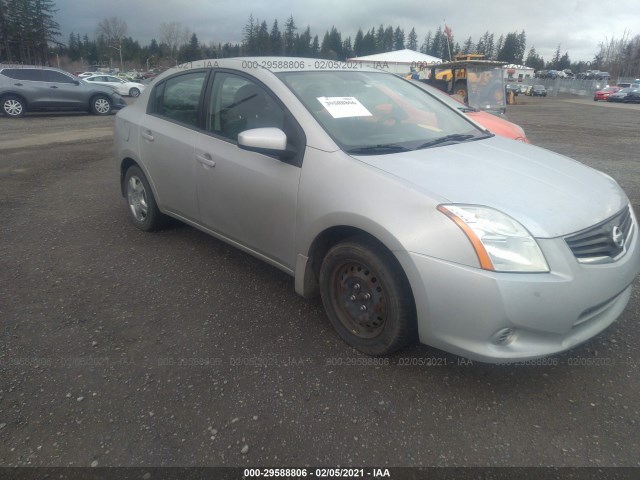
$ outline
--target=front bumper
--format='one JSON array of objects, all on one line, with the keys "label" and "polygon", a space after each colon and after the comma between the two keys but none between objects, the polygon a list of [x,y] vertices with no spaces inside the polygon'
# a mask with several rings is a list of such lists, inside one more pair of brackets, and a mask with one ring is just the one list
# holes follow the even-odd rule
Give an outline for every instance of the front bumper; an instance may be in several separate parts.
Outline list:
[{"label": "front bumper", "polygon": [[[579,264],[562,238],[538,241],[552,270],[548,273],[531,274],[523,273],[497,273],[408,252],[395,252],[408,276],[416,303],[420,342],[478,361],[493,363],[520,361],[559,353],[586,341],[604,330],[620,316],[629,300],[633,281],[640,271],[640,253],[637,222],[635,226],[626,254],[615,262],[597,265]],[[509,331],[513,332],[506,343],[499,343],[499,336]]]},{"label": "front bumper", "polygon": [[118,94],[113,94],[111,95],[112,103],[112,108],[115,110],[119,110],[127,106],[127,105],[123,97]]}]

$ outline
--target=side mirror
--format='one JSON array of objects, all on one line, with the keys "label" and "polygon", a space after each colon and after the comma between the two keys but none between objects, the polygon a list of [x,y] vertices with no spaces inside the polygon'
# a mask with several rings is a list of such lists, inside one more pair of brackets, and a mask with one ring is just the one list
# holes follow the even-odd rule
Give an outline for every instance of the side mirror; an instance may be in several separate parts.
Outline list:
[{"label": "side mirror", "polygon": [[80,81],[79,80],[75,80],[74,78],[73,83],[74,84],[77,86],[81,85],[80,84]]},{"label": "side mirror", "polygon": [[286,135],[281,129],[275,128],[257,128],[244,131],[238,134],[238,146],[242,149],[268,155],[286,158],[291,158],[295,156],[296,152],[287,148],[287,139]]}]

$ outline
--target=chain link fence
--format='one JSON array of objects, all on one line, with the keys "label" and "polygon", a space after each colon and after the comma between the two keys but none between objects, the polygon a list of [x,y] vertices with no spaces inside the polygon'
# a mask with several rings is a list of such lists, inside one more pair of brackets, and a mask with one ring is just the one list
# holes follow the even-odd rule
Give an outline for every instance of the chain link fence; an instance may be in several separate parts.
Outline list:
[{"label": "chain link fence", "polygon": [[[546,78],[533,78],[529,77],[524,79],[521,83],[505,82],[514,85],[525,85],[529,86],[538,85],[544,85],[548,96],[555,97],[560,93],[584,96],[593,96],[595,92],[609,85],[615,85],[615,83],[605,80],[594,80],[558,78],[554,79]],[[631,77],[620,77],[617,82],[625,82],[630,83],[637,79]]]}]

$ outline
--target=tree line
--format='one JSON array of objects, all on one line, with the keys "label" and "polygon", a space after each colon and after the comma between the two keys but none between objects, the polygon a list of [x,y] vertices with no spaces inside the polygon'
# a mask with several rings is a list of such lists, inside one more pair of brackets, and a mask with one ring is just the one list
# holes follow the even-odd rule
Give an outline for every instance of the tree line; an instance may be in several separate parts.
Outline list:
[{"label": "tree line", "polygon": [[621,39],[605,40],[591,62],[571,62],[568,52],[562,52],[559,44],[552,58],[545,60],[532,45],[527,51],[527,39],[525,31],[496,35],[487,31],[477,39],[470,37],[459,42],[448,27],[428,31],[421,41],[414,27],[407,34],[401,26],[381,25],[364,30],[360,27],[354,36],[344,36],[334,25],[321,36],[312,33],[310,25],[300,29],[291,15],[282,24],[276,18],[271,22],[257,19],[250,15],[241,32],[242,41],[237,43],[201,43],[196,34],[178,22],[161,23],[157,36],[144,46],[129,35],[127,23],[116,16],[99,21],[92,39],[89,34],[71,33],[65,43],[59,41],[59,26],[54,17],[56,12],[54,0],[0,0],[0,62],[39,64],[51,63],[54,54],[65,64],[73,64],[82,69],[92,66],[147,69],[153,66],[164,67],[205,58],[223,58],[239,56],[286,56],[319,58],[341,60],[407,48],[448,61],[457,53],[469,54],[474,53],[483,54],[488,59],[529,66],[535,69],[571,69],[576,72],[592,69],[608,70],[612,76],[640,76],[640,35],[632,37],[626,31]]},{"label": "tree line", "polygon": [[59,25],[55,20],[56,9],[53,0],[0,0],[0,60],[9,63],[44,64],[49,60],[51,46],[58,45],[57,39],[60,34]]}]

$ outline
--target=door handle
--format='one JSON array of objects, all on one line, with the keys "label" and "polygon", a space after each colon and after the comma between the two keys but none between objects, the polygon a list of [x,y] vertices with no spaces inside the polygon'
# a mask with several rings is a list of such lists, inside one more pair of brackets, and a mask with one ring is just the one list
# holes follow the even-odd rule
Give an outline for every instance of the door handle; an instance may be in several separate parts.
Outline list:
[{"label": "door handle", "polygon": [[205,153],[206,154],[197,154],[196,157],[197,159],[203,166],[208,167],[214,167],[216,166],[216,162],[212,159],[210,155]]},{"label": "door handle", "polygon": [[141,136],[145,139],[151,142],[152,141],[154,141],[154,137],[152,134],[152,132],[147,130],[148,131],[143,131],[141,132]]},{"label": "door handle", "polygon": [[23,86],[23,84],[21,83],[16,83],[13,85],[18,86]]},{"label": "door handle", "polygon": [[54,85],[53,85],[51,86],[50,87],[50,88],[55,89],[59,88],[58,87]]}]

